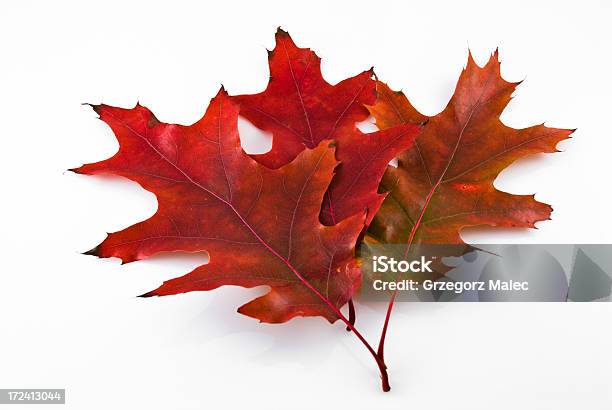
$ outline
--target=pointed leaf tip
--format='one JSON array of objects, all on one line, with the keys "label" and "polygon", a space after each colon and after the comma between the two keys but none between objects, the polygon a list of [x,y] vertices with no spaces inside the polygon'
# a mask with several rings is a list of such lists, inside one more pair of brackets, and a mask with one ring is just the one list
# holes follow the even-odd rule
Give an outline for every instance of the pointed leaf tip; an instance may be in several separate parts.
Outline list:
[{"label": "pointed leaf tip", "polygon": [[99,248],[99,246],[97,246],[87,251],[82,253],[82,255],[85,255],[99,257],[99,252],[98,254]]}]

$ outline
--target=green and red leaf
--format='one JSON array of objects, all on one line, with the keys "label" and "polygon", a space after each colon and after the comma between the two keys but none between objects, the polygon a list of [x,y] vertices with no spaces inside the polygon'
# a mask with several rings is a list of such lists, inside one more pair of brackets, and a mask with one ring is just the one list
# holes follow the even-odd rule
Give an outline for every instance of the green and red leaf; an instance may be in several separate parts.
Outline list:
[{"label": "green and red leaf", "polygon": [[[518,84],[505,81],[501,76],[497,51],[484,67],[478,67],[470,54],[467,66],[461,74],[454,94],[445,109],[440,113],[430,118],[412,147],[399,155],[397,167],[388,167],[382,182],[382,188],[391,191],[372,223],[368,234],[382,242],[393,243],[461,244],[460,230],[466,227],[484,225],[503,227],[517,227],[534,228],[536,222],[549,219],[553,208],[535,200],[533,195],[515,195],[495,189],[493,182],[501,171],[518,159],[532,154],[557,152],[556,143],[569,137],[573,130],[550,128],[540,125],[522,129],[514,129],[503,124],[499,118]],[[379,128],[388,130],[406,124],[428,119],[414,109],[406,97],[401,92],[393,92],[380,81],[377,85],[379,99],[369,109]]]}]

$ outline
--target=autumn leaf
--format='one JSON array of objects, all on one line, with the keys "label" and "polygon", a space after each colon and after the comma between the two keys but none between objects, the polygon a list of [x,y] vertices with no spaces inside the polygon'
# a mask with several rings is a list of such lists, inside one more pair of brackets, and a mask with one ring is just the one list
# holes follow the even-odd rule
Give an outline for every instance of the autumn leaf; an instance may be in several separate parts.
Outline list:
[{"label": "autumn leaf", "polygon": [[370,222],[386,195],[377,193],[378,186],[388,164],[397,154],[410,147],[421,127],[417,124],[406,124],[384,131],[366,134],[358,130],[356,123],[367,119],[370,115],[363,104],[373,104],[376,96],[372,69],[334,85],[329,84],[322,76],[320,68],[320,58],[311,50],[297,47],[287,32],[279,29],[276,34],[276,46],[269,54],[270,80],[265,91],[252,95],[241,95],[232,97],[240,106],[240,114],[259,128],[273,134],[272,150],[262,155],[252,155],[257,161],[271,168],[277,168],[287,163],[306,148],[315,148],[322,140],[334,139],[337,145],[336,157],[341,163],[326,195],[321,214],[321,221],[326,225],[332,225],[348,217],[368,211],[366,226]]},{"label": "autumn leaf", "polygon": [[353,259],[354,245],[364,223],[364,212],[330,228],[319,223],[319,209],[337,163],[329,141],[323,141],[311,150],[304,150],[290,163],[276,170],[269,169],[250,158],[241,148],[237,128],[238,108],[222,89],[212,101],[203,118],[191,126],[160,123],[148,109],[139,105],[130,110],[103,105],[93,106],[101,119],[111,127],[121,146],[113,158],[74,169],[79,174],[112,174],[131,179],[156,195],[159,204],[157,212],[150,218],[116,233],[112,233],[90,253],[100,257],[118,257],[125,263],[142,259],[161,252],[209,252],[210,263],[199,267],[184,276],[170,280],[144,296],[157,296],[215,289],[223,285],[250,287],[266,285],[271,288],[266,294],[238,308],[240,313],[271,323],[285,322],[296,316],[322,316],[332,323],[338,319],[337,310],[350,299],[360,283],[360,272]]},{"label": "autumn leaf", "polygon": [[[183,276],[168,281],[141,296],[159,296],[214,289],[226,284],[247,287],[268,286],[266,293],[240,307],[238,312],[269,323],[283,323],[297,316],[320,316],[332,323],[340,318],[373,356],[380,372],[383,391],[390,390],[384,355],[385,340],[397,290],[390,297],[377,352],[339,309],[352,299],[361,282],[359,263],[355,257],[355,247],[369,225],[367,243],[462,244],[460,230],[470,226],[534,227],[536,222],[550,218],[551,206],[536,201],[532,195],[514,195],[497,190],[492,183],[502,170],[513,162],[530,154],[556,152],[556,145],[573,131],[536,126],[518,130],[505,126],[499,118],[517,85],[502,79],[496,52],[484,67],[477,66],[470,55],[450,103],[439,115],[429,118],[416,111],[402,93],[392,91],[382,82],[374,81],[372,69],[333,85],[322,79],[319,57],[309,49],[298,48],[286,31],[278,29],[275,49],[269,52],[270,80],[265,92],[229,97],[223,89],[212,101],[202,119],[190,126],[160,123],[148,109],[139,105],[130,110],[102,105],[92,107],[111,128],[119,141],[119,151],[111,158],[72,170],[81,174],[112,174],[129,178],[157,196],[158,208],[153,217],[107,236],[103,242],[87,254],[120,258],[124,264],[164,252],[209,252],[210,262]],[[272,150],[262,155],[248,155],[241,149],[237,126],[239,114],[261,129],[273,133]],[[364,134],[355,125],[373,115],[380,132]],[[398,167],[387,166],[397,155]]]},{"label": "autumn leaf", "polygon": [[[483,225],[534,228],[536,222],[549,219],[553,208],[535,200],[533,195],[515,195],[497,190],[492,183],[502,170],[518,159],[532,154],[557,152],[556,143],[569,137],[573,130],[550,128],[540,125],[522,129],[513,129],[503,124],[499,117],[508,103],[518,83],[506,82],[501,76],[497,50],[484,67],[478,67],[470,53],[467,65],[460,77],[454,94],[444,111],[429,119],[423,131],[417,138],[414,145],[399,156],[397,168],[389,167],[383,178],[382,187],[391,191],[374,219],[368,233],[377,240],[386,243],[461,244],[460,230],[466,227]],[[414,109],[402,93],[390,90],[385,84],[377,82],[378,100],[369,109],[380,129],[390,129],[408,123],[421,122],[427,118]]]}]

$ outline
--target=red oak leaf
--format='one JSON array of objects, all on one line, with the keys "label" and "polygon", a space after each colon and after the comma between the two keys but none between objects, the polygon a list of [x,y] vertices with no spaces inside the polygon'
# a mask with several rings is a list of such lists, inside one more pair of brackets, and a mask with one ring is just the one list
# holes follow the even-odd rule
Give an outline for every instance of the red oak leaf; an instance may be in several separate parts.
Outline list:
[{"label": "red oak leaf", "polygon": [[320,206],[337,164],[333,149],[327,140],[301,153],[286,166],[273,170],[257,163],[242,150],[237,129],[238,108],[222,89],[212,101],[203,118],[191,126],[160,123],[148,109],[139,105],[130,110],[102,105],[93,107],[101,119],[111,127],[120,144],[119,151],[109,159],[72,170],[82,174],[115,174],[135,181],[158,197],[158,211],[150,218],[109,236],[90,253],[100,257],[116,257],[127,263],[162,252],[209,252],[210,263],[199,267],[182,277],[170,280],[144,296],[157,296],[213,289],[223,285],[250,287],[265,285],[270,287],[268,293],[240,307],[239,312],[266,322],[284,322],[296,316],[322,316],[331,322],[338,320],[338,309],[350,299],[360,282],[360,272],[353,259],[354,245],[364,225],[364,214],[353,216],[332,227],[324,226],[319,222]]},{"label": "red oak leaf", "polygon": [[334,139],[337,145],[337,158],[341,163],[327,193],[321,213],[321,221],[327,225],[332,225],[348,217],[368,211],[367,226],[386,196],[376,192],[387,165],[397,154],[410,146],[421,128],[415,124],[408,124],[381,132],[365,134],[357,129],[356,123],[368,119],[369,113],[363,104],[373,104],[376,97],[372,69],[334,85],[329,84],[322,76],[320,68],[320,58],[309,49],[298,48],[286,32],[280,29],[276,32],[276,48],[269,53],[270,81],[265,91],[255,95],[243,95],[232,97],[241,105],[240,114],[259,128],[273,134],[272,150],[267,153],[253,156],[257,161],[271,168],[279,167],[287,163],[306,148],[313,148],[323,140]]},{"label": "red oak leaf", "polygon": [[[470,54],[467,65],[460,77],[454,94],[447,106],[442,112],[431,118],[411,148],[400,155],[398,168],[389,167],[383,179],[382,186],[391,192],[381,207],[370,227],[369,234],[379,241],[390,243],[409,243],[452,244],[461,243],[460,230],[467,226],[487,225],[503,227],[534,227],[535,222],[548,219],[553,208],[535,200],[533,195],[515,195],[497,190],[492,183],[502,170],[518,159],[531,154],[556,152],[556,143],[569,137],[573,130],[556,129],[538,125],[523,129],[515,129],[505,126],[499,118],[518,84],[502,80],[497,50],[487,64],[482,68],[477,65]],[[378,82],[378,102],[369,108],[380,129],[390,129],[403,124],[423,121],[426,117],[416,111],[401,92],[393,92],[385,84]]]}]

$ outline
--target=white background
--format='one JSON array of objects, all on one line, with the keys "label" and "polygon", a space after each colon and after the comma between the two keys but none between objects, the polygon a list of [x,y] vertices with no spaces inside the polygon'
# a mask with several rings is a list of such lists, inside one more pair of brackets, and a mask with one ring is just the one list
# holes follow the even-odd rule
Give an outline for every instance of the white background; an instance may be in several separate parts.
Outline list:
[{"label": "white background", "polygon": [[[273,48],[275,27],[282,25],[300,46],[312,47],[323,59],[323,74],[332,84],[374,65],[378,75],[394,88],[403,88],[418,109],[429,115],[439,112],[449,99],[470,47],[481,65],[499,45],[504,78],[515,81],[526,78],[502,118],[509,126],[522,127],[546,121],[549,126],[578,128],[574,139],[559,144],[564,153],[527,159],[510,167],[496,182],[499,188],[515,193],[533,193],[556,208],[552,220],[539,224],[539,231],[468,232],[465,239],[496,242],[610,243],[610,124],[612,11],[607,1],[407,2],[265,1],[170,3],[107,1],[89,2],[4,1],[0,7],[0,115],[1,161],[0,388],[67,388],[69,409],[367,408],[386,409],[612,409],[611,304],[406,304],[399,306],[391,324],[387,353],[393,391],[381,394],[374,363],[354,336],[317,318],[297,319],[285,325],[264,325],[234,312],[236,307],[263,291],[231,287],[209,292],[143,300],[134,296],[157,287],[163,279],[181,275],[201,263],[204,257],[160,258],[121,266],[117,260],[102,260],[78,254],[100,243],[107,231],[116,231],[151,216],[157,207],[152,195],[125,180],[77,176],[63,170],[112,156],[118,146],[110,131],[83,102],[133,107],[137,100],[152,109],[161,121],[189,124],[197,120],[222,82],[231,93],[253,93],[263,90],[267,82],[267,48]],[[358,308],[358,326],[373,340],[377,337],[385,306],[372,304]]]}]

